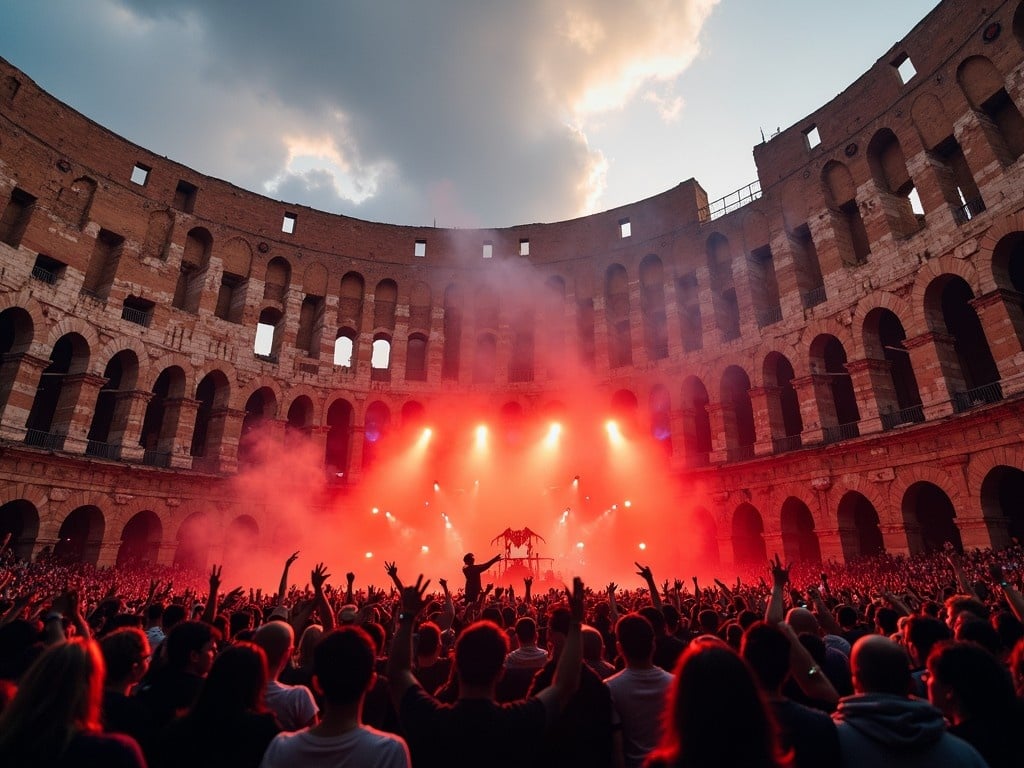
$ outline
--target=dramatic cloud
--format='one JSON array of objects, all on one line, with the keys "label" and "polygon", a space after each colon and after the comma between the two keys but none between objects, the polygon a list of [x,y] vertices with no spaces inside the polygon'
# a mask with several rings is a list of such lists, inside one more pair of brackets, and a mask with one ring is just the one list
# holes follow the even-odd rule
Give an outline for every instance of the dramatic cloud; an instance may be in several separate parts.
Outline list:
[{"label": "dramatic cloud", "polygon": [[200,170],[274,197],[370,219],[447,226],[492,226],[567,218],[602,208],[608,162],[604,148],[593,143],[593,129],[603,119],[642,102],[654,104],[653,120],[679,120],[684,103],[676,82],[698,53],[701,29],[717,0],[639,0],[629,3],[596,0],[553,4],[542,0],[356,3],[211,2],[186,0],[167,5],[138,0],[87,0],[58,8],[47,4],[9,11],[8,33],[0,36],[6,52],[26,35],[47,39],[62,54],[36,70],[11,58],[45,87],[57,71],[88,62],[82,74],[60,77],[64,89],[57,95],[127,137]]}]

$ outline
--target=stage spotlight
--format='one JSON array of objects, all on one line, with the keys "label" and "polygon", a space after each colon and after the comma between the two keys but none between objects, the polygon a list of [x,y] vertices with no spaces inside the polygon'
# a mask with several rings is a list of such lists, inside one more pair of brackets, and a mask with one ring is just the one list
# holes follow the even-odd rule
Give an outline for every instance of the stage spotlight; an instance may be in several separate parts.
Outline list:
[{"label": "stage spotlight", "polygon": [[374,507],[371,509],[371,513],[374,515],[380,514],[379,513],[379,509],[378,507]]},{"label": "stage spotlight", "polygon": [[572,484],[574,488],[578,488],[580,483],[580,477],[579,475],[575,475],[572,481]]},{"label": "stage spotlight", "polygon": [[556,445],[561,432],[561,425],[557,423],[552,423],[549,428],[545,442],[548,447],[553,447]]},{"label": "stage spotlight", "polygon": [[631,501],[629,500],[625,500],[624,503],[624,507],[629,508],[631,507]]},{"label": "stage spotlight", "polygon": [[617,422],[609,419],[605,426],[609,439],[614,444],[619,444],[622,440],[622,436]]},{"label": "stage spotlight", "polygon": [[418,442],[418,446],[421,448],[425,447],[429,442],[432,436],[432,430],[429,428],[424,428],[419,438]]},{"label": "stage spotlight", "polygon": [[584,542],[580,541],[576,543],[576,548],[581,551],[584,547]]},{"label": "stage spotlight", "polygon": [[433,487],[433,488],[435,492],[439,492],[440,490],[440,486],[438,482],[434,480]]},{"label": "stage spotlight", "polygon": [[482,448],[486,446],[487,442],[487,437],[488,431],[486,425],[478,425],[475,430],[476,444],[477,448]]},{"label": "stage spotlight", "polygon": [[430,552],[429,551],[429,547],[427,545],[423,545],[422,547],[421,545],[421,552],[425,554]]},{"label": "stage spotlight", "polygon": [[645,542],[640,542],[638,546],[640,550],[646,550],[647,546]]},{"label": "stage spotlight", "polygon": [[365,554],[365,556],[368,560],[369,559],[373,558],[373,554],[371,551],[367,551]]}]

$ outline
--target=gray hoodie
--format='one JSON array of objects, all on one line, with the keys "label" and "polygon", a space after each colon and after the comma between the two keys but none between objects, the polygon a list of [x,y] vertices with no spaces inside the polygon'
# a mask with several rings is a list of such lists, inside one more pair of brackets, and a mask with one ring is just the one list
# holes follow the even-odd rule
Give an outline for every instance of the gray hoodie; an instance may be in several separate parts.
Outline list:
[{"label": "gray hoodie", "polygon": [[987,764],[978,752],[966,742],[948,732],[942,713],[925,700],[888,694],[859,694],[842,698],[833,717],[837,726],[843,765],[861,767],[881,765],[908,768],[931,766],[968,766],[972,768],[986,768]]}]

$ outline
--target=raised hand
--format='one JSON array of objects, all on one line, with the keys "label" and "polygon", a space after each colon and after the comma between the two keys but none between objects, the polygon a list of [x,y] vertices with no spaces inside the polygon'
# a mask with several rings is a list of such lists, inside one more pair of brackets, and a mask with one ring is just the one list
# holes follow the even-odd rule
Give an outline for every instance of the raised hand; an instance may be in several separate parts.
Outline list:
[{"label": "raised hand", "polygon": [[295,551],[291,556],[287,558],[286,563],[286,567],[290,567],[299,557],[299,551]]},{"label": "raised hand", "polygon": [[774,557],[774,562],[770,561],[771,572],[774,586],[780,587],[784,587],[789,580],[789,573],[792,566],[791,563],[784,568],[777,552]]},{"label": "raised hand", "polygon": [[618,585],[611,581],[606,588],[606,593],[613,597]]},{"label": "raised hand", "polygon": [[310,580],[315,592],[322,592],[324,584],[330,575],[327,571],[326,566],[322,563],[318,563],[314,569],[311,572]]},{"label": "raised hand", "polygon": [[678,578],[674,580],[674,591],[677,593],[681,592],[683,585],[683,581]]},{"label": "raised hand", "polygon": [[585,591],[583,583],[579,577],[574,577],[572,590],[566,589],[566,593],[573,622],[580,624],[583,622],[585,611]]},{"label": "raised hand", "polygon": [[651,568],[648,566],[639,564],[639,562],[635,562],[636,567],[638,568],[637,575],[641,576],[645,580],[653,580],[653,574]]},{"label": "raised hand", "polygon": [[209,578],[209,584],[211,595],[214,591],[218,590],[221,584],[221,578],[222,566],[213,565],[211,571]]},{"label": "raised hand", "polygon": [[398,570],[395,562],[393,561],[391,562],[385,561],[385,568],[387,575],[393,579],[397,576]]},{"label": "raised hand", "polygon": [[430,580],[424,581],[421,573],[417,578],[415,585],[408,586],[404,587],[401,593],[401,609],[404,613],[408,613],[416,615],[422,610],[426,603],[425,596]]},{"label": "raised hand", "polygon": [[532,587],[533,582],[533,578],[531,577],[524,577],[523,582],[524,580],[524,586],[528,589]]},{"label": "raised hand", "polygon": [[224,597],[222,603],[222,607],[225,608],[233,605],[241,599],[244,594],[243,588],[240,586],[235,588]]},{"label": "raised hand", "polygon": [[354,583],[355,578],[355,574],[353,572],[350,572],[346,573],[346,579],[347,583],[351,585],[353,583]]},{"label": "raised hand", "polygon": [[447,593],[448,591],[448,585],[447,580],[443,578],[438,578],[438,582],[442,589]]}]

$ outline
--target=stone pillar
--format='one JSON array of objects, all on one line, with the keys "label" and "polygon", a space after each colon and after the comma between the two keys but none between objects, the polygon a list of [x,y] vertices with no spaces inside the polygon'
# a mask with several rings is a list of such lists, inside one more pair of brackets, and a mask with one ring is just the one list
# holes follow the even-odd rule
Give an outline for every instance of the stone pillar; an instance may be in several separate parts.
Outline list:
[{"label": "stone pillar", "polygon": [[[389,366],[392,381],[404,382],[406,373],[409,330],[409,304],[397,304],[395,311],[395,326],[392,332]],[[401,340],[401,346],[397,341]]]},{"label": "stone pillar", "polygon": [[964,391],[966,387],[954,346],[955,340],[951,335],[935,332],[929,332],[916,337],[905,339],[903,344],[910,354],[911,362],[918,383],[926,421],[943,417],[953,413],[952,394],[956,391]]},{"label": "stone pillar", "polygon": [[990,350],[998,368],[1004,396],[1020,392],[1024,387],[1024,353],[1022,349],[1020,333],[1024,331],[1024,309],[1021,304],[1022,298],[1017,292],[998,288],[993,291],[969,301],[979,316]]},{"label": "stone pillar", "polygon": [[753,388],[748,391],[752,403],[755,426],[755,433],[758,437],[755,446],[755,456],[769,455],[774,452],[774,437],[781,437],[785,435],[784,421],[780,396],[781,388],[773,385],[768,385],[758,388]]},{"label": "stone pillar", "polygon": [[632,365],[643,369],[651,359],[646,344],[646,325],[641,294],[642,289],[638,281],[629,281],[629,313],[630,341]]},{"label": "stone pillar", "polygon": [[714,463],[720,463],[727,460],[728,446],[735,443],[735,414],[733,405],[724,403],[707,403],[706,408],[710,422],[712,442],[712,450],[708,459]]},{"label": "stone pillar", "polygon": [[665,317],[669,359],[678,359],[683,353],[683,344],[680,317],[680,305],[673,286],[670,282],[664,289],[665,299]]},{"label": "stone pillar", "polygon": [[[896,525],[881,525],[880,528],[886,553],[894,555],[909,555],[911,551],[911,540],[920,542],[920,531],[917,525]],[[920,546],[916,546],[916,550],[920,551]]]},{"label": "stone pillar", "polygon": [[87,438],[99,392],[107,381],[106,378],[87,373],[65,375],[60,395],[51,427],[51,432],[65,435],[64,450],[69,453],[85,453],[87,445]]},{"label": "stone pillar", "polygon": [[1009,544],[1008,521],[1004,518],[989,521],[982,517],[962,518],[957,516],[954,521],[959,530],[964,551],[976,548],[982,549],[1002,547]]},{"label": "stone pillar", "polygon": [[798,401],[800,405],[803,428],[801,435],[802,444],[806,445],[823,442],[824,438],[823,426],[835,424],[837,420],[828,377],[817,374],[792,379],[792,384],[797,393]]},{"label": "stone pillar", "polygon": [[167,398],[164,404],[164,417],[156,450],[169,455],[170,467],[188,469],[193,466],[193,458],[191,454],[192,439],[196,424],[196,418],[200,404],[199,400],[187,398]]},{"label": "stone pillar", "polygon": [[96,563],[96,568],[112,567],[116,565],[117,557],[121,542],[116,540],[106,540],[99,544]]},{"label": "stone pillar", "polygon": [[227,408],[215,409],[211,415],[207,430],[206,451],[202,459],[193,461],[193,466],[203,471],[219,473],[234,473],[237,469],[237,454],[242,425],[246,412]]},{"label": "stone pillar", "polygon": [[844,551],[842,545],[840,530],[830,528],[816,531],[823,563],[833,559],[838,562],[842,563],[846,560]]},{"label": "stone pillar", "polygon": [[9,353],[0,357],[0,439],[21,442],[25,437],[27,420],[33,404],[43,371],[50,365],[50,361],[25,353]]},{"label": "stone pillar", "polygon": [[132,390],[118,392],[116,396],[116,404],[110,432],[108,436],[108,443],[120,447],[120,457],[122,461],[137,463],[143,461],[144,449],[137,439],[141,434],[146,408],[154,394],[148,391]]},{"label": "stone pillar", "polygon": [[610,365],[608,335],[608,324],[605,303],[605,298],[603,294],[593,296],[594,318],[594,345],[595,371],[610,371]]},{"label": "stone pillar", "polygon": [[763,535],[765,544],[766,554],[770,560],[777,553],[784,561],[786,558],[783,537],[781,531],[766,531]]},{"label": "stone pillar", "polygon": [[362,471],[365,435],[365,427],[361,425],[353,425],[351,429],[351,442],[346,473],[349,485],[358,483],[362,476]]},{"label": "stone pillar", "polygon": [[177,549],[177,541],[168,541],[165,539],[160,542],[157,551],[157,560],[156,565],[161,566],[169,566],[173,565]]},{"label": "stone pillar", "polygon": [[881,414],[898,409],[898,401],[892,379],[890,363],[886,360],[865,359],[848,362],[845,366],[850,375],[860,414],[859,430],[861,435],[882,431]]}]

